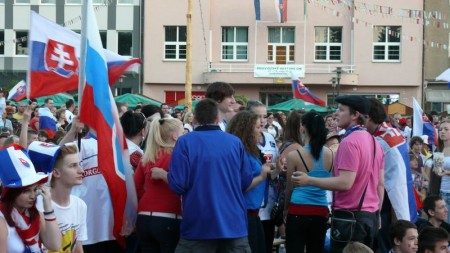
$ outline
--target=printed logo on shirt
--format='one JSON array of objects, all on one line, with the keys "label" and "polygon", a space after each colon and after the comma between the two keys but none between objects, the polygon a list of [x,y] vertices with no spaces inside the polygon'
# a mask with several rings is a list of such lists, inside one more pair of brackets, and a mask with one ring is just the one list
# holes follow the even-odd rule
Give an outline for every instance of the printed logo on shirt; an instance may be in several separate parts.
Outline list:
[{"label": "printed logo on shirt", "polygon": [[93,167],[95,168],[92,168],[84,170],[83,174],[83,178],[96,175],[101,174],[101,173],[98,167]]},{"label": "printed logo on shirt", "polygon": [[276,143],[271,141],[269,143],[272,148],[275,148],[276,147]]},{"label": "printed logo on shirt", "polygon": [[273,159],[273,155],[271,154],[264,154],[263,156],[265,161],[268,163],[271,163]]}]

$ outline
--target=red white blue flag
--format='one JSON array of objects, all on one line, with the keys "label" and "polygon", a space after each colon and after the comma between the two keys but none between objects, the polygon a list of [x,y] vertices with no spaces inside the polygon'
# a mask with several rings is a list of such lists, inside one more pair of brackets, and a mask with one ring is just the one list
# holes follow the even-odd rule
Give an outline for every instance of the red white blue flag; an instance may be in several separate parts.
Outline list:
[{"label": "red white blue flag", "polygon": [[88,0],[88,11],[86,19],[87,25],[86,65],[85,70],[86,81],[81,103],[80,120],[96,131],[98,144],[98,166],[107,183],[109,190],[114,211],[114,223],[113,234],[118,241],[123,245],[125,244],[124,238],[121,233],[122,227],[124,223],[124,216],[127,198],[126,179],[126,163],[129,159],[125,138],[119,119],[117,108],[108,84],[108,69],[107,62],[103,48],[91,0]]},{"label": "red white blue flag", "polygon": [[[29,33],[29,67],[27,84],[29,84],[28,90],[28,98],[40,97],[78,89],[78,73],[80,53],[80,35],[45,18],[32,11],[31,14],[31,27]],[[108,83],[112,84],[117,81],[124,72],[133,65],[140,63],[140,59],[133,59],[129,57],[121,56],[103,48],[108,68]]]},{"label": "red white blue flag", "polygon": [[276,7],[278,16],[280,23],[284,23],[287,22],[287,10],[288,12],[287,5],[287,0],[275,0]]},{"label": "red white blue flag", "polygon": [[57,120],[52,113],[49,108],[45,107],[43,108],[39,108],[39,129],[46,131],[50,139],[54,139],[53,138],[57,130],[57,128],[56,124]]},{"label": "red white blue flag", "polygon": [[413,136],[421,136],[426,135],[428,136],[429,144],[433,146],[437,146],[438,141],[438,137],[437,130],[427,116],[423,111],[421,107],[415,98],[413,96]]},{"label": "red white blue flag", "polygon": [[16,101],[17,102],[25,98],[26,98],[26,84],[23,80],[18,83],[10,90],[9,95],[7,99],[10,100]]},{"label": "red white blue flag", "polygon": [[384,172],[385,186],[388,196],[396,215],[396,218],[406,220],[413,222],[417,222],[417,210],[413,187],[413,183],[407,145],[399,129],[394,127],[389,123],[383,122],[379,127],[377,131],[374,135],[385,151],[385,161]]},{"label": "red white blue flag", "polygon": [[292,82],[292,86],[293,94],[294,98],[303,100],[306,103],[312,104],[324,107],[326,106],[326,103],[322,100],[309,91],[295,73],[291,73]]}]

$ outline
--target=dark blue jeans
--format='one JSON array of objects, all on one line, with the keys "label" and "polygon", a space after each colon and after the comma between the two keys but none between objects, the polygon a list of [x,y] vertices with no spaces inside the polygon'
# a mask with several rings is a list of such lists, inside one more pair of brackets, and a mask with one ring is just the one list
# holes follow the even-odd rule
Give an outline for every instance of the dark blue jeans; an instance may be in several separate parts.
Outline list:
[{"label": "dark blue jeans", "polygon": [[289,214],[287,217],[286,230],[286,252],[289,253],[305,252],[305,246],[307,253],[322,253],[324,248],[325,238],[327,227],[327,222],[328,218],[320,216],[300,215],[293,215]]},{"label": "dark blue jeans", "polygon": [[138,238],[139,244],[143,253],[149,252],[153,253],[156,252],[167,253],[171,253],[175,252],[176,247],[178,243],[180,236],[180,226],[181,220],[161,217],[142,215],[138,215],[136,225],[136,234]]},{"label": "dark blue jeans", "polygon": [[[373,244],[378,231],[378,212],[370,213],[372,212],[358,211],[354,212],[357,222],[353,236],[352,241],[360,242],[366,245],[371,248]],[[331,253],[342,253],[343,249],[347,244],[347,243],[335,241],[331,235]],[[333,212],[333,216],[339,217],[338,211]]]}]

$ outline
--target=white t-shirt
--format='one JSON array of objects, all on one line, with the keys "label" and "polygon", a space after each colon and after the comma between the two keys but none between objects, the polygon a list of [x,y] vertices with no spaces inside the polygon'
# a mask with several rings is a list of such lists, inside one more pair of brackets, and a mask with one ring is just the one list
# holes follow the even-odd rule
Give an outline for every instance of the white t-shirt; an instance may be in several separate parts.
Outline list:
[{"label": "white t-shirt", "polygon": [[[77,241],[87,241],[87,226],[86,221],[87,207],[83,200],[75,196],[71,195],[70,198],[70,202],[68,206],[61,206],[56,203],[52,200],[52,206],[55,213],[57,219],[56,221],[61,231],[62,236],[61,252],[73,252],[71,251],[63,251],[62,249],[74,249]],[[39,211],[43,212],[43,206],[42,199],[43,198],[39,197],[36,205]],[[94,226],[96,224],[91,224]]]},{"label": "white t-shirt", "polygon": [[113,209],[109,190],[105,180],[98,167],[97,150],[97,140],[91,138],[81,140],[81,147],[80,156],[81,166],[84,170],[83,177],[83,185],[75,186],[72,190],[72,194],[82,199],[87,204],[87,216],[86,221],[88,225],[87,230],[88,239],[82,243],[84,245],[88,245],[111,240],[115,240],[113,233],[114,220],[113,217]]},{"label": "white t-shirt", "polygon": [[0,219],[1,219],[5,220],[5,222],[7,229],[8,234],[7,237],[7,243],[6,252],[9,253],[22,253],[25,251],[25,247],[23,242],[21,238],[19,236],[17,232],[15,227],[11,227],[7,224],[5,219],[4,218],[3,214],[0,210]]},{"label": "white t-shirt", "polygon": [[71,124],[74,117],[75,117],[73,113],[69,110],[65,110],[66,121],[70,124],[70,122]]},{"label": "white t-shirt", "polygon": [[183,127],[184,128],[189,130],[189,132],[192,132],[193,130],[193,128],[190,124],[186,123],[185,123]]},{"label": "white t-shirt", "polygon": [[[275,141],[273,136],[269,133],[263,132],[265,142],[260,145],[258,142],[258,147],[264,155],[266,161],[276,164],[278,155],[278,148]],[[273,207],[276,199],[276,195],[274,190],[273,187],[269,187],[269,190],[267,204],[265,208],[261,208],[259,212],[259,216],[261,220],[269,220],[270,218],[270,214]]]}]

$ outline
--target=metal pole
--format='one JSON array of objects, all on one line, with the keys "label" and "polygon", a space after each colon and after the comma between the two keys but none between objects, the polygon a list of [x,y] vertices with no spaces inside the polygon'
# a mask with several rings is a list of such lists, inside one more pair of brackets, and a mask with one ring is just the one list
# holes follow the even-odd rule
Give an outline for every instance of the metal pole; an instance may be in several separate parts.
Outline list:
[{"label": "metal pole", "polygon": [[192,48],[192,33],[191,29],[192,19],[192,0],[188,0],[187,22],[187,28],[186,49],[186,71],[185,92],[185,106],[187,106],[189,111],[192,111]]},{"label": "metal pole", "polygon": [[86,54],[87,48],[86,50],[87,44],[87,20],[88,0],[83,0],[82,9],[82,20],[81,35],[80,56],[80,60],[79,71],[78,76],[79,74],[78,91],[78,99],[79,115],[81,111],[82,101],[82,95],[84,90],[86,77],[85,76]]}]

